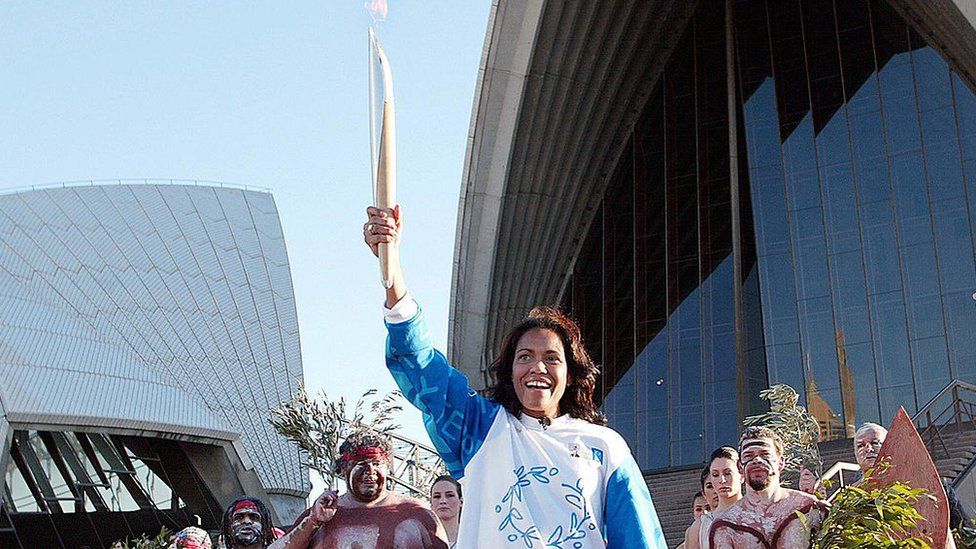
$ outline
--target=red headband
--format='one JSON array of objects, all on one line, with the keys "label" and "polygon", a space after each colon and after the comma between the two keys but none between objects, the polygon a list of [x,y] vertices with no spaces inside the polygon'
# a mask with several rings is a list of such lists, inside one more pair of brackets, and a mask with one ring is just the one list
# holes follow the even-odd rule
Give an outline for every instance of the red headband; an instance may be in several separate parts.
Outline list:
[{"label": "red headband", "polygon": [[256,504],[249,500],[243,500],[234,506],[232,512],[236,512],[243,509],[252,509],[256,511],[258,510]]},{"label": "red headband", "polygon": [[353,452],[343,452],[342,456],[344,460],[351,464],[362,461],[381,460],[389,461],[388,454],[381,448],[377,446],[360,446]]}]

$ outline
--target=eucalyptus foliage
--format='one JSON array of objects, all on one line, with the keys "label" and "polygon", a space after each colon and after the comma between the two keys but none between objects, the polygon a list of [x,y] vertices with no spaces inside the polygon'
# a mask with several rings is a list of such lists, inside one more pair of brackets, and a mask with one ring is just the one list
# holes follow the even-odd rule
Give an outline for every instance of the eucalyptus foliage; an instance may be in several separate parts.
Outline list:
[{"label": "eucalyptus foliage", "polygon": [[163,526],[159,533],[152,537],[148,535],[144,534],[131,540],[127,538],[116,542],[110,546],[110,549],[168,549],[171,544],[171,538],[175,535]]},{"label": "eucalyptus foliage", "polygon": [[819,473],[822,469],[822,462],[817,445],[820,438],[820,428],[816,419],[803,407],[799,405],[799,394],[788,384],[776,384],[760,392],[760,397],[770,402],[770,411],[768,412],[744,418],[744,425],[749,426],[757,425],[770,428],[781,437],[785,445],[784,454],[785,463],[784,474],[799,474],[804,465]]},{"label": "eucalyptus foliage", "polygon": [[380,398],[374,398],[377,393],[375,389],[368,390],[359,398],[350,415],[345,398],[330,400],[323,389],[316,398],[309,395],[303,384],[299,382],[298,389],[289,400],[281,401],[280,406],[271,410],[270,422],[278,432],[297,446],[305,457],[307,466],[319,473],[332,489],[337,489],[339,477],[333,469],[338,455],[340,445],[348,434],[355,431],[370,431],[382,435],[387,435],[401,426],[393,423],[394,415],[402,411],[400,391],[393,391]]},{"label": "eucalyptus foliage", "polygon": [[923,498],[936,499],[922,488],[911,488],[908,484],[898,481],[891,481],[881,484],[871,480],[875,474],[888,467],[883,463],[867,471],[862,482],[841,488],[836,496],[829,512],[813,541],[812,549],[888,548],[926,549],[932,547],[931,539],[907,535],[909,531],[916,527],[925,519],[916,508],[918,501]]}]

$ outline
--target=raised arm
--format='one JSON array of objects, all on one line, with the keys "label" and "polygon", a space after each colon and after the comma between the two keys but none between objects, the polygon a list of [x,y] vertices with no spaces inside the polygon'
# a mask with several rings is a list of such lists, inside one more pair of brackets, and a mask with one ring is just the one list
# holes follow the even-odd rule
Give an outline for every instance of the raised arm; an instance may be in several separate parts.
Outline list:
[{"label": "raised arm", "polygon": [[[416,303],[408,294],[400,264],[394,267],[392,286],[386,290],[386,324],[388,331],[386,350],[386,363],[395,381],[408,400],[422,412],[425,427],[436,449],[454,477],[460,479],[463,474],[465,465],[481,446],[499,406],[482,397],[469,385],[466,377],[449,365],[445,357],[433,347],[422,312]],[[368,219],[364,227],[364,239],[375,255],[379,244],[384,243],[399,247],[403,224],[399,206],[389,211],[369,206],[367,210]]]}]

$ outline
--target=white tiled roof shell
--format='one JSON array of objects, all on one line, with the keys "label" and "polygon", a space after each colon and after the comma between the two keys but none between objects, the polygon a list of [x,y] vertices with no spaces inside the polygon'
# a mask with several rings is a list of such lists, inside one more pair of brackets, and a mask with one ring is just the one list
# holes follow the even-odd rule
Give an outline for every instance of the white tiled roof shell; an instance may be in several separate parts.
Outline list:
[{"label": "white tiled roof shell", "polygon": [[228,440],[239,437],[265,488],[307,491],[308,481],[296,449],[276,433],[267,421],[269,409],[288,397],[302,375],[298,326],[288,259],[274,200],[270,193],[209,186],[139,184],[58,188],[0,195],[0,413],[11,423],[37,423],[158,431]]}]

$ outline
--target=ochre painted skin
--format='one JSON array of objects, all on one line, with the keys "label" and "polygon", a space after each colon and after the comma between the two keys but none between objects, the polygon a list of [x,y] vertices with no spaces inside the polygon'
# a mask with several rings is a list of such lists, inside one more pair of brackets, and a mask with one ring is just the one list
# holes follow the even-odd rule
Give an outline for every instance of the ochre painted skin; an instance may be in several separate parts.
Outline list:
[{"label": "ochre painted skin", "polygon": [[760,491],[768,487],[779,474],[783,466],[783,461],[772,441],[765,439],[743,440],[740,464],[746,482],[753,490]]},{"label": "ochre painted skin", "polygon": [[517,344],[515,356],[512,367],[512,379],[515,392],[525,414],[538,418],[553,418],[559,416],[559,402],[565,392],[568,381],[568,371],[563,344],[556,333],[547,329],[531,329],[522,335]]},{"label": "ochre painted skin", "polygon": [[354,499],[363,503],[371,503],[379,500],[386,494],[386,484],[389,471],[389,465],[386,461],[373,460],[357,462],[350,470],[347,477],[347,485],[350,493]]},{"label": "ochre painted skin", "polygon": [[237,510],[232,514],[231,529],[235,539],[235,547],[240,547],[244,548],[259,544],[263,532],[262,527],[261,516],[255,509],[247,508]]}]

